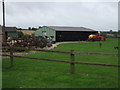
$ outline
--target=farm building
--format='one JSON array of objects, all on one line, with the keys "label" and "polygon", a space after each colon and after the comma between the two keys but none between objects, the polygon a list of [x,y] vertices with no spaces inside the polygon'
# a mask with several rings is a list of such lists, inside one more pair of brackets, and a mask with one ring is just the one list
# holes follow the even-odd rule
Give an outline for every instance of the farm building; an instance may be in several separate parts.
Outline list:
[{"label": "farm building", "polygon": [[10,38],[14,38],[18,37],[17,28],[15,27],[5,27],[6,40],[9,36]]},{"label": "farm building", "polygon": [[59,42],[62,41],[83,41],[87,40],[89,35],[92,34],[94,34],[98,32],[98,31],[93,30],[88,28],[80,27],[74,27],[60,26],[43,26],[43,27],[39,29],[35,32],[35,36],[46,36],[50,38],[53,38],[53,41]]}]

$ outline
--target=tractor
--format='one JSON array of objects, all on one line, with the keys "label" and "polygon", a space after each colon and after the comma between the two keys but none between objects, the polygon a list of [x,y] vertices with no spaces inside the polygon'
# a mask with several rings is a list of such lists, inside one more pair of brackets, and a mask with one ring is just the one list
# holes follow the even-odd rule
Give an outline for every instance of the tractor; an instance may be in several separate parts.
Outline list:
[{"label": "tractor", "polygon": [[100,37],[100,33],[96,33],[95,35],[91,34],[90,36],[89,34],[88,41],[105,41],[107,39],[105,37],[101,36]]}]

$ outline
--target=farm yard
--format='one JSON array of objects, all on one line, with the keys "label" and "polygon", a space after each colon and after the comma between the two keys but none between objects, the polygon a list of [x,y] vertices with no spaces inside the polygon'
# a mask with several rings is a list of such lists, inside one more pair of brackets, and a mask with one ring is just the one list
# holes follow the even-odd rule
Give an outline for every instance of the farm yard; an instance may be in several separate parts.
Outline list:
[{"label": "farm yard", "polygon": [[[2,77],[3,82],[2,84],[3,88],[118,88],[118,67],[114,67],[100,66],[76,64],[75,67],[75,74],[71,74],[69,73],[70,69],[70,65],[66,63],[61,63],[45,61],[41,61],[28,59],[18,58],[15,57],[14,60],[14,67],[10,68],[8,68],[9,64],[9,59],[3,59],[2,64],[3,67],[2,70],[3,79]],[[67,43],[58,45],[56,48],[55,48],[51,50],[58,51],[68,51],[73,50],[77,52],[84,52],[89,53],[87,52],[100,53],[106,53],[117,54],[118,52],[119,51],[113,47],[119,46],[118,45],[118,39],[108,39],[105,41],[101,41],[102,44],[100,48],[99,46],[99,42],[87,42],[71,43]],[[108,56],[90,55],[75,55],[75,61],[84,62],[89,62],[103,64],[107,64],[118,65],[118,57],[114,56]],[[70,59],[70,55],[66,54],[55,53],[49,52],[36,52],[36,53],[24,55],[25,56],[43,58],[48,59],[67,60],[69,61]]]}]

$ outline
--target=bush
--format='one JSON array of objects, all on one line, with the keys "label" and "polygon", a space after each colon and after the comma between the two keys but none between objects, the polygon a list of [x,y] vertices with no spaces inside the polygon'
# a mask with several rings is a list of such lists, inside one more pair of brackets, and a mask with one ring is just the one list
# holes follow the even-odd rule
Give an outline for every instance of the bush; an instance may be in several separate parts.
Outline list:
[{"label": "bush", "polygon": [[21,32],[18,32],[18,37],[21,37],[25,35]]}]

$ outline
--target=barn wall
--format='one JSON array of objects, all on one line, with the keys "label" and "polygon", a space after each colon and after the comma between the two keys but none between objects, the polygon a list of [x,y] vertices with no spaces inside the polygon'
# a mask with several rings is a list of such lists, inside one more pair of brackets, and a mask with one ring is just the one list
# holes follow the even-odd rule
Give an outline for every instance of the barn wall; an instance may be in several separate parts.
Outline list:
[{"label": "barn wall", "polygon": [[18,36],[18,32],[7,32],[8,37],[13,38],[17,38]]},{"label": "barn wall", "polygon": [[98,32],[94,32],[90,31],[92,32],[86,31],[57,31],[56,34],[56,40],[57,42],[62,41],[86,41],[87,40],[89,35],[92,34],[94,34]]},{"label": "barn wall", "polygon": [[49,36],[54,36],[53,41],[56,41],[56,32],[53,30],[49,28],[44,26],[45,27],[43,27],[39,29],[35,32],[35,36],[44,36],[43,33],[43,31],[46,31],[46,35],[45,36],[51,37]]}]

